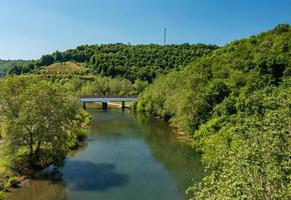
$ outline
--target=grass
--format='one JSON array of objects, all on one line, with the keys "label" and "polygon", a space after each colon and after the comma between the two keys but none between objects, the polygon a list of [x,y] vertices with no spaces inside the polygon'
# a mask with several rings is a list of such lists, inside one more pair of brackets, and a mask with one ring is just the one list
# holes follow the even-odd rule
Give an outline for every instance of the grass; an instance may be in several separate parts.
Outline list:
[{"label": "grass", "polygon": [[76,74],[86,74],[88,71],[88,69],[84,67],[81,63],[71,62],[73,61],[66,61],[68,62],[63,62],[55,63],[41,70],[41,73],[48,74],[63,74],[67,75]]}]

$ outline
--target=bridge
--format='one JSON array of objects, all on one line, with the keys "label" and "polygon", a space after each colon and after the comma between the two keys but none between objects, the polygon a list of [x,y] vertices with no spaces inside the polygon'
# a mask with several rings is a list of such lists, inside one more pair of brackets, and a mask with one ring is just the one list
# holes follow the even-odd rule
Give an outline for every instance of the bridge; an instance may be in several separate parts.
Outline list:
[{"label": "bridge", "polygon": [[121,108],[124,109],[125,107],[125,102],[132,102],[137,100],[137,96],[133,96],[115,95],[88,95],[84,96],[80,96],[80,100],[83,104],[83,108],[86,109],[86,103],[90,103],[101,102],[102,104],[102,109],[106,109],[108,106],[108,102],[121,102]]}]

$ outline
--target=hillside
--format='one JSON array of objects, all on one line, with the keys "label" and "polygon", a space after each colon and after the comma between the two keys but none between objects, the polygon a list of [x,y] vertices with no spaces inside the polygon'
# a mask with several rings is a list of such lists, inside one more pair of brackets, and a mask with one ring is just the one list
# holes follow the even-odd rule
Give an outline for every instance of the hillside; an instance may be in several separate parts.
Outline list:
[{"label": "hillside", "polygon": [[168,120],[182,132],[191,136],[194,140],[194,145],[203,155],[203,160],[208,166],[209,174],[203,182],[190,188],[188,192],[194,192],[195,199],[241,199],[242,195],[246,199],[287,199],[290,170],[290,146],[290,142],[291,70],[291,26],[284,24],[264,33],[245,39],[235,41],[193,62],[184,69],[178,72],[172,72],[155,80],[139,97],[136,109]]},{"label": "hillside", "polygon": [[[210,55],[205,56],[193,62],[183,70],[168,74],[157,79],[142,95],[139,102],[140,109],[163,118],[168,118],[175,117],[180,108],[172,107],[172,99],[168,99],[173,95],[182,96],[189,96],[182,93],[188,93],[189,91],[198,92],[201,88],[205,89],[207,86],[216,81],[223,82],[223,87],[226,87],[228,91],[225,97],[231,94],[237,96],[241,93],[250,94],[256,90],[261,89],[269,85],[279,85],[284,78],[290,77],[291,73],[291,29],[289,25],[281,25],[270,31],[245,39],[235,41],[215,51]],[[179,101],[180,98],[175,98]],[[158,107],[153,105],[160,105]]]},{"label": "hillside", "polygon": [[57,51],[51,54],[42,56],[40,59],[31,61],[21,67],[16,67],[10,70],[11,74],[27,73],[36,72],[45,67],[55,63],[60,63],[68,61],[71,61],[79,63],[84,63],[85,68],[90,68],[92,72],[105,76],[114,77],[120,77],[128,79],[132,81],[139,79],[151,82],[153,80],[160,74],[165,74],[172,70],[179,70],[183,68],[191,62],[199,58],[204,55],[210,54],[213,50],[218,48],[217,46],[200,44],[194,45],[185,44],[179,45],[166,45],[164,46],[151,44],[149,45],[128,45],[117,43],[119,44],[93,45],[86,45],[80,46],[75,49],[70,49],[66,51],[62,52]]},{"label": "hillside", "polygon": [[[23,66],[23,65],[27,64],[28,61],[22,60],[1,60],[0,58],[0,77],[4,76],[7,72],[8,74],[10,69],[15,69],[19,66]],[[15,70],[15,73],[18,73],[18,70]]]},{"label": "hillside", "polygon": [[89,71],[88,70],[88,69],[83,66],[82,64],[69,61],[65,62],[55,63],[48,66],[40,71],[41,74],[56,74],[65,75],[80,74],[84,74]]}]

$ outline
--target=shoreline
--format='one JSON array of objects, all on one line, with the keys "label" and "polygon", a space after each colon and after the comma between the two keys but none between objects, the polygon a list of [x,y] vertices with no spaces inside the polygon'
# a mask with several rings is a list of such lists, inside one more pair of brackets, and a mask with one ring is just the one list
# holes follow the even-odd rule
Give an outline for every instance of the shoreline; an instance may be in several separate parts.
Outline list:
[{"label": "shoreline", "polygon": [[[35,175],[45,169],[53,165],[51,164],[47,164],[49,165],[37,168],[35,168],[29,169],[28,174],[24,174],[26,173],[20,174],[16,172],[12,173],[10,170],[8,165],[4,165],[5,161],[7,160],[3,159],[2,167],[0,164],[0,169],[3,168],[2,174],[0,174],[0,200],[6,199],[7,195],[8,195],[22,188],[27,184],[29,180],[33,180]],[[84,117],[84,121],[79,128],[81,129],[85,129],[87,133],[87,136],[84,138],[76,138],[76,142],[75,146],[69,147],[68,145],[68,149],[65,155],[65,157],[73,155],[74,153],[85,146],[86,146],[86,138],[88,137],[88,127],[91,122],[91,116],[88,112]],[[0,145],[4,145],[4,139],[0,139]],[[12,185],[12,180],[14,180],[14,182]]]}]

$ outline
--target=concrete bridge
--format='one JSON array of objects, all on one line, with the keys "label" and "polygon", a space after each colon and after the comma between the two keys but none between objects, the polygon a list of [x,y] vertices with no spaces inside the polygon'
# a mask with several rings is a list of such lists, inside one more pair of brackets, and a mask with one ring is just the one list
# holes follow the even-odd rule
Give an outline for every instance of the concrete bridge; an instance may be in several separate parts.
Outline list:
[{"label": "concrete bridge", "polygon": [[85,96],[80,96],[80,100],[83,104],[83,108],[86,109],[86,103],[102,102],[102,109],[106,109],[108,106],[108,102],[121,102],[121,108],[124,109],[125,107],[125,102],[132,102],[137,100],[137,96],[133,96],[115,95],[89,95]]}]

